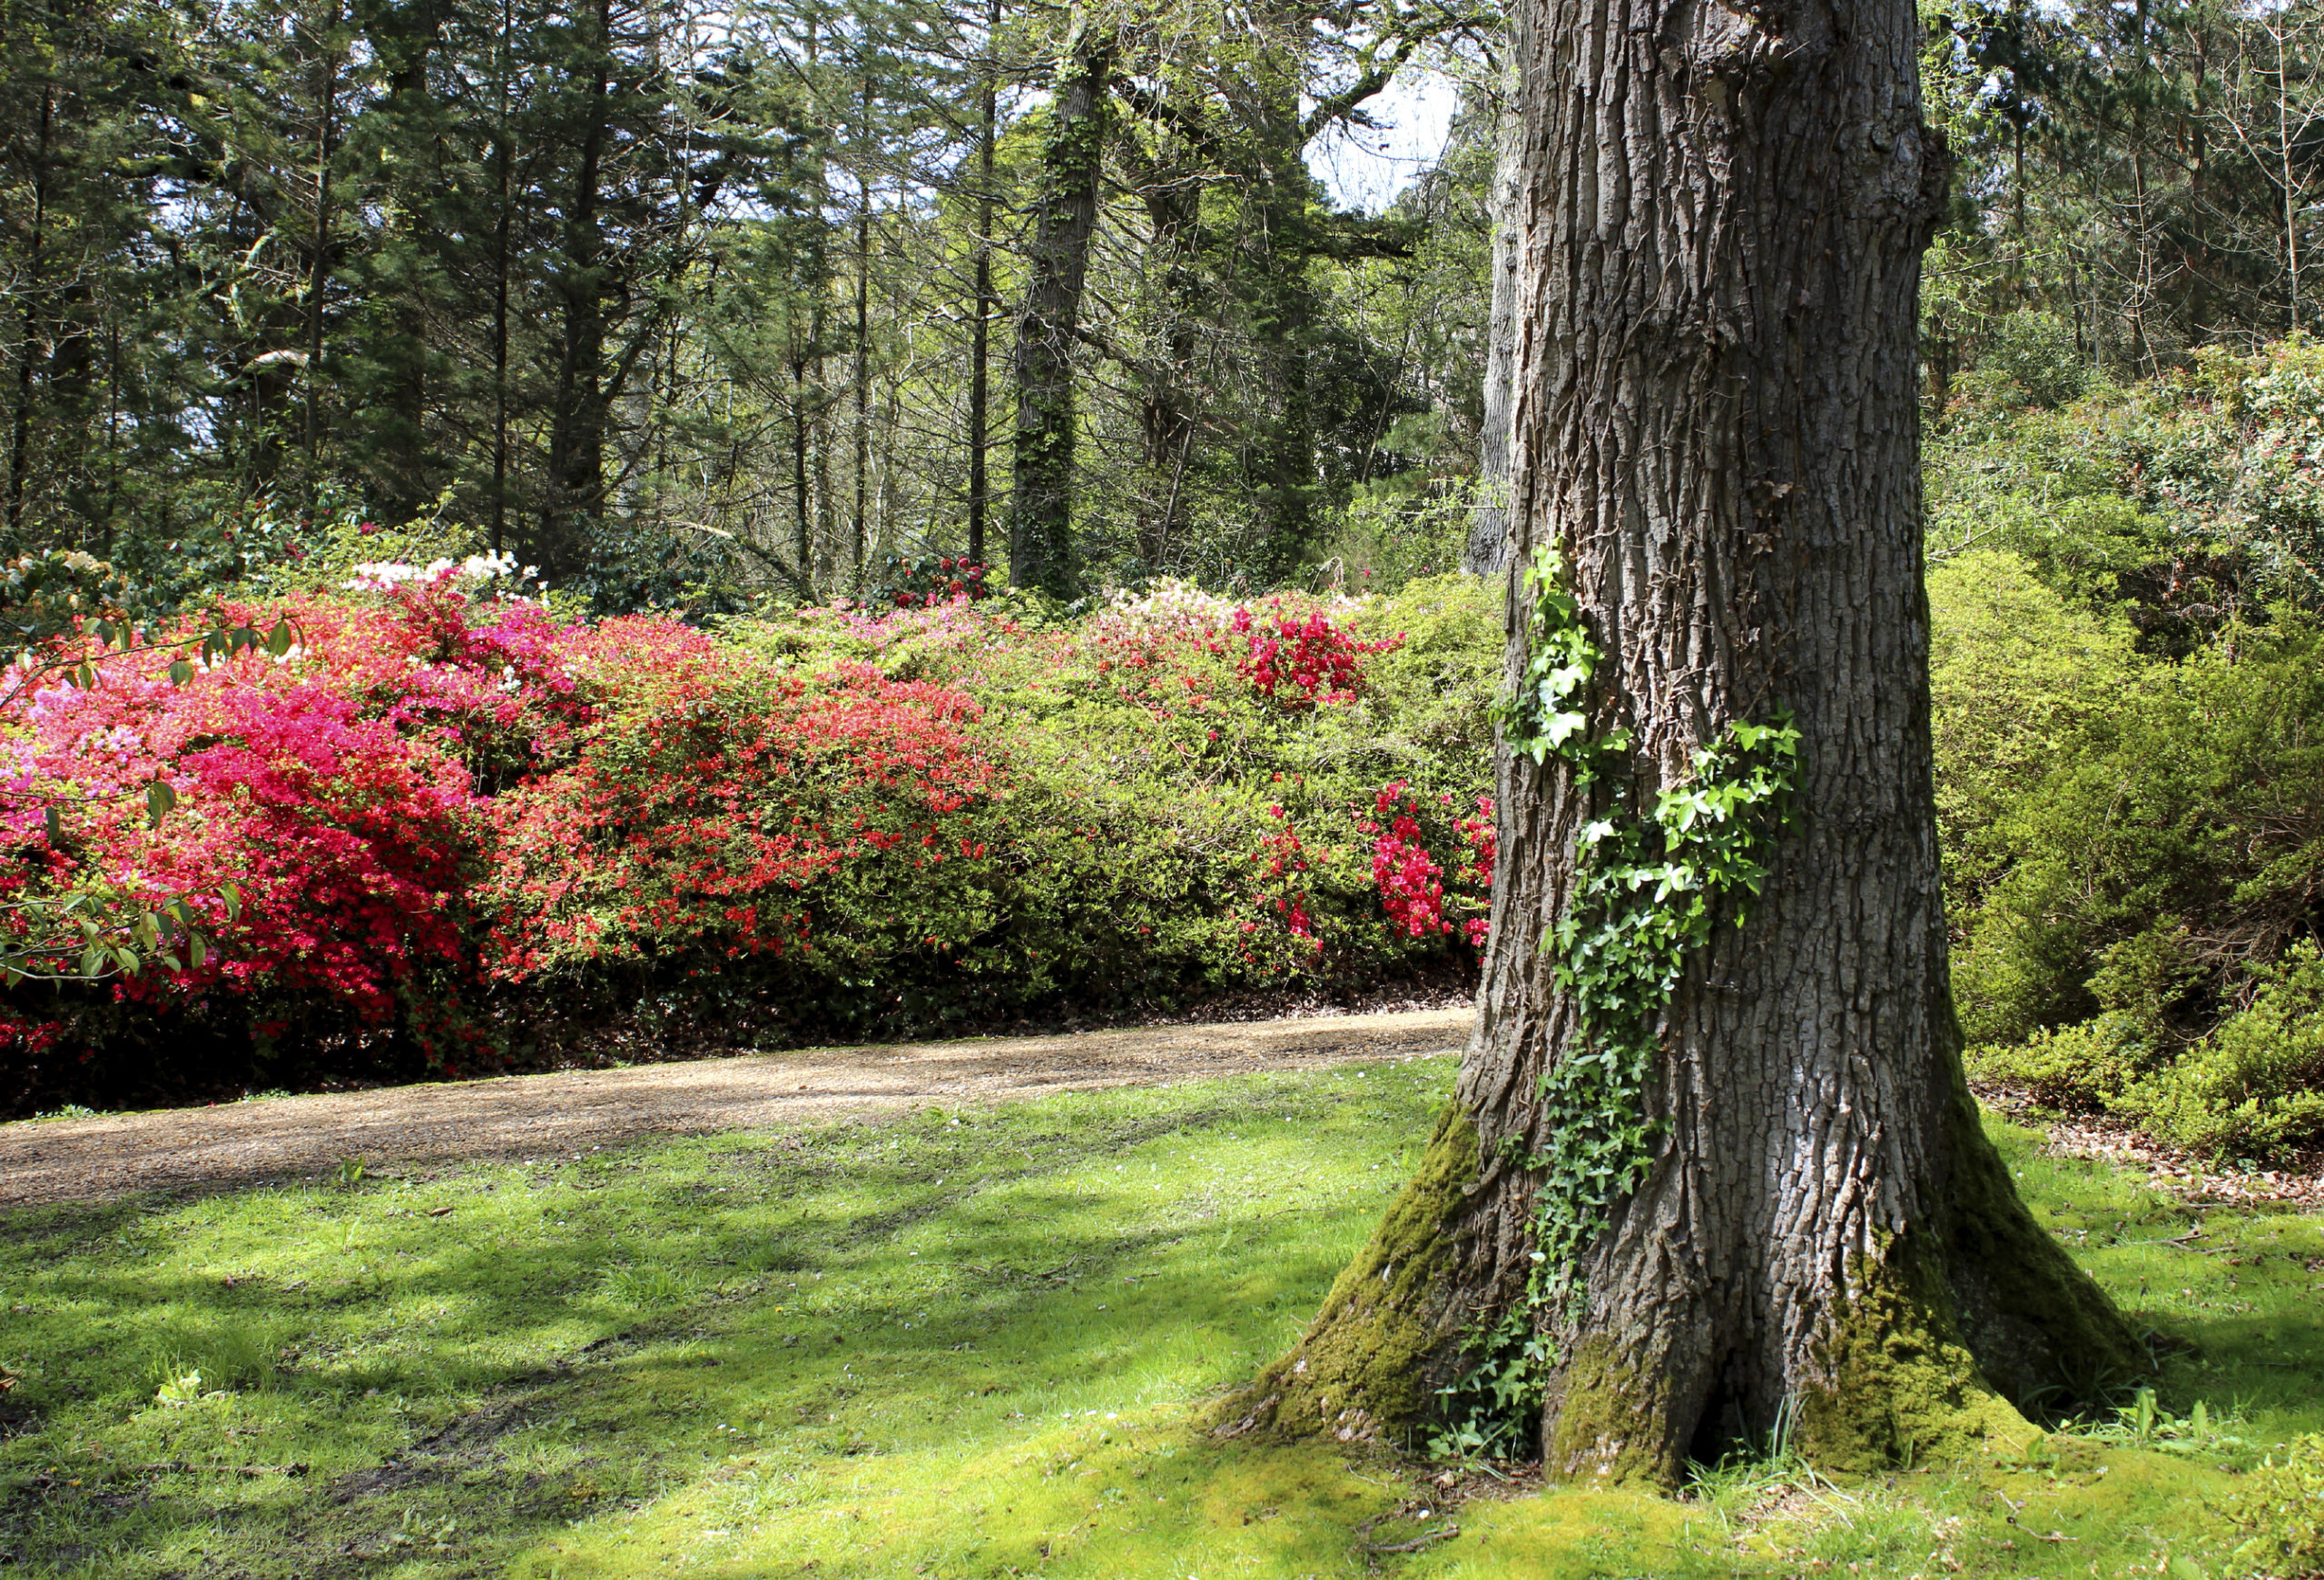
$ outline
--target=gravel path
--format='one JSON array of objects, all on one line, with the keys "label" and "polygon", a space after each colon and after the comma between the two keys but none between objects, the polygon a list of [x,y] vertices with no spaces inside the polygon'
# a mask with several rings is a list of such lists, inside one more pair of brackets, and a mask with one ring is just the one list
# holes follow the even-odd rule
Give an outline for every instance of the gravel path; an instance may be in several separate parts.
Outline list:
[{"label": "gravel path", "polygon": [[531,1156],[649,1136],[772,1127],[903,1110],[927,1103],[985,1102],[1130,1084],[1157,1084],[1257,1071],[1300,1069],[1458,1050],[1474,1018],[1466,1008],[1032,1037],[834,1049],[249,1101],[203,1108],[0,1124],[0,1207],[113,1200],[149,1193],[231,1188],[335,1171],[340,1158],[359,1156],[369,1168],[487,1157]]}]

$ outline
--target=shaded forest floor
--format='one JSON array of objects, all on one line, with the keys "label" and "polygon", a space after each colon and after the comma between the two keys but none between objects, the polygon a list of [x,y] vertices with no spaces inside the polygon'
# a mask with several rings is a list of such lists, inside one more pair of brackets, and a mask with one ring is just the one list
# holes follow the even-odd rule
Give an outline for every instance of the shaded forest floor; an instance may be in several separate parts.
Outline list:
[{"label": "shaded forest floor", "polygon": [[1777,1462],[1728,1467],[1681,1497],[1555,1491],[1333,1450],[1217,1446],[1189,1428],[1200,1403],[1285,1346],[1413,1163],[1454,1062],[1437,1056],[912,1111],[881,1120],[635,1142],[552,1160],[442,1162],[389,1177],[251,1188],[190,1200],[0,1209],[0,1362],[21,1378],[0,1400],[0,1562],[39,1575],[457,1576],[1349,1575],[2227,1575],[2231,1536],[2209,1505],[2278,1445],[2324,1426],[2324,1217],[2277,1204],[2194,1204],[2110,1161],[2052,1157],[2033,1132],[1994,1121],[2034,1207],[2141,1322],[2179,1341],[2148,1409],[2000,1457],[1837,1485]]}]

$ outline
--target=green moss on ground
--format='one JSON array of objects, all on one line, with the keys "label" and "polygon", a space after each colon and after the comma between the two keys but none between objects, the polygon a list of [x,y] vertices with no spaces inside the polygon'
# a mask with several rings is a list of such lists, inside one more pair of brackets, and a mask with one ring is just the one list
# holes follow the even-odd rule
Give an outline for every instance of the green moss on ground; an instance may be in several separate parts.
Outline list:
[{"label": "green moss on ground", "polygon": [[1088,1095],[803,1133],[736,1135],[325,1187],[249,1190],[197,1201],[0,1214],[0,1363],[25,1379],[0,1405],[0,1569],[30,1576],[1047,1576],[1728,1575],[2058,1576],[2167,1572],[2178,1557],[2222,1580],[2230,1538],[2204,1510],[2277,1444],[2324,1425],[2323,1217],[2187,1209],[2106,1167],[2045,1161],[2004,1131],[2004,1156],[2050,1234],[2094,1272],[2132,1318],[2194,1347],[2168,1359],[2144,1418],[1896,1476],[1810,1479],[1779,1462],[1728,1466],[1682,1497],[1575,1488],[1445,1506],[1433,1471],[1339,1445],[1218,1442],[1197,1428],[1204,1403],[1285,1350],[1405,1184],[1453,1074],[1451,1060]]},{"label": "green moss on ground", "polygon": [[1477,1176],[1477,1141],[1474,1126],[1455,1105],[1441,1112],[1420,1168],[1384,1216],[1377,1229],[1337,1279],[1298,1344],[1223,1404],[1213,1415],[1219,1435],[1233,1437],[1252,1433],[1282,1441],[1326,1436],[1345,1442],[1402,1436],[1428,1414],[1430,1361],[1443,1344],[1440,1289],[1446,1281],[1452,1245],[1443,1230],[1460,1209],[1463,1190]]}]

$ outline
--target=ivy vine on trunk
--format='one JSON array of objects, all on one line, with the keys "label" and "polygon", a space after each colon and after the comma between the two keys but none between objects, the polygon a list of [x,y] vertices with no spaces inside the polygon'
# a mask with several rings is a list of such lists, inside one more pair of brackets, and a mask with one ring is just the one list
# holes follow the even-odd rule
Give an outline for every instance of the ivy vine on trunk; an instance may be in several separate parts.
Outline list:
[{"label": "ivy vine on trunk", "polygon": [[1499,772],[1499,859],[1480,1013],[1453,1096],[1417,1175],[1298,1345],[1226,1407],[1221,1430],[1538,1450],[1551,1476],[1675,1480],[1687,1463],[1792,1422],[1797,1446],[1827,1464],[1870,1467],[2025,1435],[2024,1409],[2058,1407],[2147,1365],[2122,1317],[2020,1203],[1965,1083],[1951,1002],[1934,814],[1914,351],[1919,257],[1945,197],[1947,157],[1920,117],[1912,8],[1902,0],[1823,0],[1770,10],[1672,10],[1640,0],[1579,9],[1525,0],[1515,15],[1523,92],[1510,531],[1516,567]]}]

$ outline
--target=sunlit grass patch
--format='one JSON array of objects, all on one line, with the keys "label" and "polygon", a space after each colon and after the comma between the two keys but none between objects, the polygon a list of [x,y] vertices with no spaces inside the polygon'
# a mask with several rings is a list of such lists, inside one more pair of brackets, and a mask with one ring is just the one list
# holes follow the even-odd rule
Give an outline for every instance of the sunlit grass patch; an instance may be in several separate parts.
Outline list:
[{"label": "sunlit grass patch", "polygon": [[0,1363],[23,1375],[0,1437],[0,1552],[27,1574],[325,1575],[1135,1576],[2019,1575],[2146,1574],[2179,1559],[2222,1580],[2229,1536],[2204,1504],[2277,1443],[2324,1423],[2305,1247],[2324,1247],[2314,1218],[2191,1212],[2103,1168],[2044,1160],[2023,1132],[2000,1131],[2030,1197],[2135,1316],[2181,1342],[2142,1403],[2018,1456],[1839,1484],[1772,1454],[1713,1470],[1685,1497],[1567,1489],[1462,1498],[1423,1469],[1335,1449],[1218,1445],[1196,1429],[1205,1403],[1288,1343],[1413,1165],[1452,1066],[1443,1060],[1073,1096],[789,1134],[737,1134],[604,1151],[143,1206],[16,1211],[0,1221]]}]

